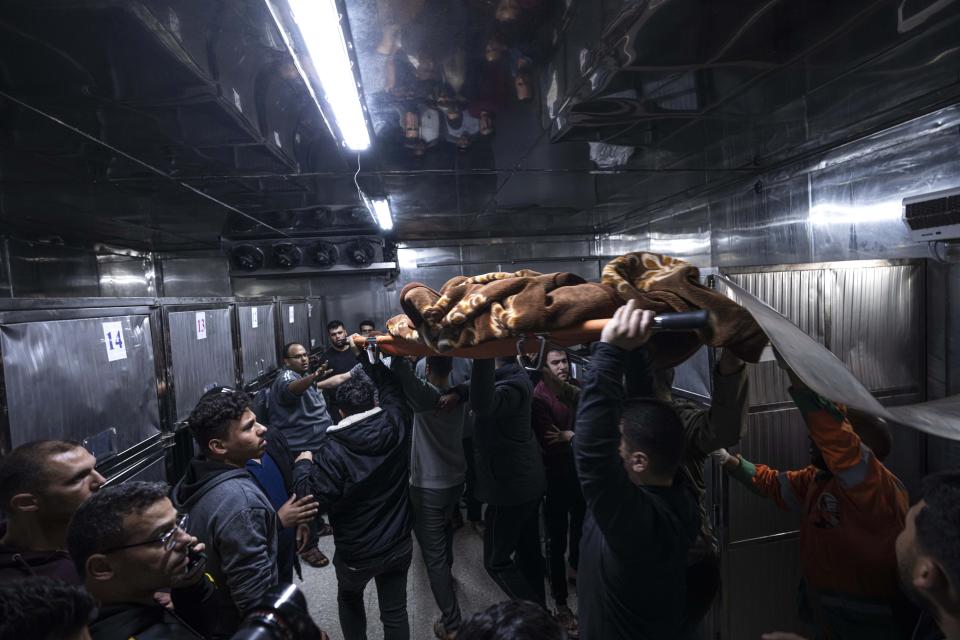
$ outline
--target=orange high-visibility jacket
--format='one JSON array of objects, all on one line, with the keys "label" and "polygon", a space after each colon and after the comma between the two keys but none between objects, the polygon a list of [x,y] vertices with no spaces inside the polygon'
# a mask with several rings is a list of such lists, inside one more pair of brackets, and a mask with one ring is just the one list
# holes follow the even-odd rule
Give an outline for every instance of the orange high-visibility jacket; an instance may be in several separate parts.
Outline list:
[{"label": "orange high-visibility jacket", "polygon": [[773,499],[781,509],[801,512],[800,545],[802,574],[809,585],[822,592],[886,599],[896,595],[898,577],[894,543],[903,526],[909,506],[908,494],[900,480],[880,462],[854,431],[846,416],[845,407],[831,402],[808,390],[790,389],[791,395],[803,415],[812,439],[821,452],[829,473],[812,466],[796,471],[778,471],[762,464],[754,465],[745,460],[733,475],[757,493]]}]

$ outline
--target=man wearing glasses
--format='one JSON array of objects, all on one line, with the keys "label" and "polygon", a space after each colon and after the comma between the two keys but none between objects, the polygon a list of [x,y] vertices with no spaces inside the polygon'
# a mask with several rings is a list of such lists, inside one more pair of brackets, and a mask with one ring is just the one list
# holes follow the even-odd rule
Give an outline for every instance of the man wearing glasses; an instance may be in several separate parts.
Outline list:
[{"label": "man wearing glasses", "polygon": [[[68,548],[88,591],[99,604],[98,618],[89,626],[93,640],[140,637],[144,634],[169,640],[194,640],[202,637],[187,625],[180,616],[188,613],[187,609],[204,607],[217,590],[204,575],[203,544],[186,532],[188,516],[177,513],[167,494],[168,488],[164,483],[130,482],[103,489],[80,506],[71,520],[67,533]],[[177,614],[154,601],[154,592],[167,588],[178,588],[185,597],[177,599]]]},{"label": "man wearing glasses", "polygon": [[[326,431],[333,423],[322,390],[332,388],[350,377],[350,373],[325,378],[330,372],[325,363],[315,372],[309,373],[310,360],[308,352],[302,344],[290,343],[283,347],[283,368],[272,384],[268,409],[269,425],[283,433],[294,456],[304,451],[317,450]],[[302,561],[317,569],[329,565],[329,559],[318,549],[318,538],[322,535],[329,535],[333,532],[320,516],[312,524],[305,540],[297,544]]]}]

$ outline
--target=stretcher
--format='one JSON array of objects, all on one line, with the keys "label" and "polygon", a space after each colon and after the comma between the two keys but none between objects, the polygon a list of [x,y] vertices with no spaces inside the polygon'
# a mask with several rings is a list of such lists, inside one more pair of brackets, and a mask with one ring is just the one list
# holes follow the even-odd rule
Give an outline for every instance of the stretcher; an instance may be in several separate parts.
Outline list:
[{"label": "stretcher", "polygon": [[[375,347],[383,353],[393,356],[428,356],[435,355],[479,359],[516,356],[526,359],[523,364],[529,369],[539,369],[544,355],[548,347],[565,349],[580,344],[587,344],[597,341],[609,319],[594,319],[571,327],[545,332],[532,332],[439,353],[427,345],[388,335],[364,336],[353,336],[355,346],[362,349]],[[705,310],[687,312],[659,314],[653,318],[653,331],[692,331],[707,328],[711,321],[709,312]]]}]

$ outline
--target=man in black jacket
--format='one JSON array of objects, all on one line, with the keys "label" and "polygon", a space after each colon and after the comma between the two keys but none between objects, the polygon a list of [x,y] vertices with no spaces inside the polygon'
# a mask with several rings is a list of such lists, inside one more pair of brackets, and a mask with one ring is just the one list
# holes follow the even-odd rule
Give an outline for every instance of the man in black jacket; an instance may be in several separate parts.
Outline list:
[{"label": "man in black jacket", "polygon": [[[329,515],[334,532],[335,551],[334,562],[338,583],[338,606],[341,627],[346,640],[367,638],[363,593],[370,580],[376,581],[385,640],[407,640],[410,636],[406,605],[407,572],[412,558],[412,519],[408,492],[411,416],[392,373],[381,362],[371,365],[364,357],[364,367],[369,376],[354,376],[337,388],[337,404],[342,415],[340,422],[327,430],[327,436],[317,451],[299,454],[295,470],[295,485],[301,494],[313,494]],[[379,390],[380,407],[375,405],[374,391]]]},{"label": "man in black jacket", "polygon": [[180,616],[154,601],[154,592],[173,587],[183,588],[190,596],[182,606],[204,607],[216,589],[204,575],[202,562],[190,568],[187,549],[203,552],[204,546],[182,528],[186,523],[178,515],[167,495],[168,487],[163,483],[129,482],[103,489],[81,505],[71,520],[67,538],[70,552],[85,582],[86,589],[99,603],[98,616],[89,629],[94,640],[124,638],[171,640],[195,640],[202,637],[187,625]]},{"label": "man in black jacket", "polygon": [[622,381],[626,352],[643,346],[649,337],[653,313],[638,310],[633,300],[619,309],[604,328],[600,343],[596,344],[580,398],[574,443],[577,470],[587,505],[578,576],[579,633],[583,640],[648,640],[677,637],[684,615],[686,554],[698,533],[699,517],[695,496],[678,471],[683,453],[683,426],[671,406],[654,399],[631,400],[625,408]]},{"label": "man in black jacket", "polygon": [[545,606],[544,565],[539,542],[539,506],[546,484],[541,453],[531,425],[532,383],[524,370],[511,359],[497,359],[498,369],[494,369],[494,360],[474,360],[470,389],[470,405],[476,416],[474,439],[476,451],[477,497],[488,505],[485,514],[484,565],[490,575],[510,598],[530,601]]}]

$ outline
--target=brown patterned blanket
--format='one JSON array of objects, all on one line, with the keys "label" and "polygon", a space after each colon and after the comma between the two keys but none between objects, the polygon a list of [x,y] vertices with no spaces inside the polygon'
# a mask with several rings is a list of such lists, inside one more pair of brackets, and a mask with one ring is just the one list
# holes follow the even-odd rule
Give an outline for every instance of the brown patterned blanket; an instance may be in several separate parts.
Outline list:
[{"label": "brown patterned blanket", "polygon": [[390,335],[423,343],[440,353],[531,332],[544,332],[571,327],[587,320],[611,317],[615,309],[631,298],[638,299],[643,307],[659,312],[707,309],[713,313],[715,324],[711,332],[656,334],[649,345],[654,365],[660,367],[675,366],[693,354],[703,343],[731,348],[744,360],[756,362],[766,342],[766,338],[748,312],[721,294],[700,284],[698,269],[683,261],[653,253],[631,253],[615,259],[604,268],[601,283],[588,282],[579,276],[568,273],[541,274],[534,271],[498,272],[469,277],[456,277],[445,283],[439,292],[419,283],[408,284],[401,292],[401,305],[405,313],[390,319],[387,324]]}]

